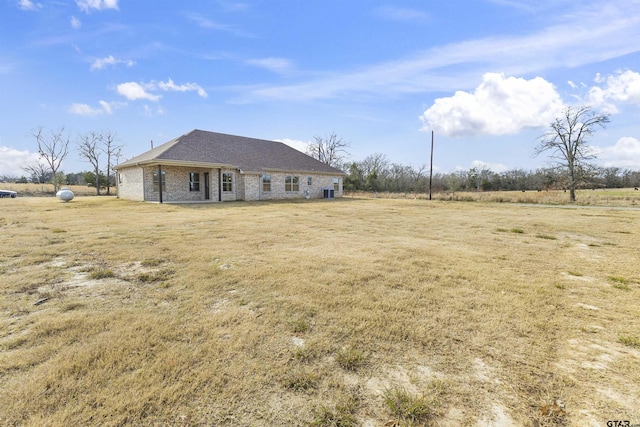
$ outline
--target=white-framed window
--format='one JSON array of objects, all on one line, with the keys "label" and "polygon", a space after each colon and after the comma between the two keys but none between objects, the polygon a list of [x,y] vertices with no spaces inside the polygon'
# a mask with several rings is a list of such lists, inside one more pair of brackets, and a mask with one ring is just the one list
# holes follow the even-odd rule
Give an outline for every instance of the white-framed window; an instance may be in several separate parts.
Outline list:
[{"label": "white-framed window", "polygon": [[310,176],[308,177],[307,178],[307,186],[312,186],[312,177]]},{"label": "white-framed window", "polygon": [[295,192],[299,191],[299,176],[285,176],[285,191],[288,192]]},{"label": "white-framed window", "polygon": [[334,177],[333,182],[334,191],[337,192],[339,191],[339,178],[335,178]]},{"label": "white-framed window", "polygon": [[231,173],[223,173],[222,176],[222,190],[225,192],[229,192],[233,191],[233,183],[232,185],[233,179],[233,174]]},{"label": "white-framed window", "polygon": [[271,190],[271,178],[270,174],[263,174],[262,179],[262,188],[263,192],[270,192]]}]

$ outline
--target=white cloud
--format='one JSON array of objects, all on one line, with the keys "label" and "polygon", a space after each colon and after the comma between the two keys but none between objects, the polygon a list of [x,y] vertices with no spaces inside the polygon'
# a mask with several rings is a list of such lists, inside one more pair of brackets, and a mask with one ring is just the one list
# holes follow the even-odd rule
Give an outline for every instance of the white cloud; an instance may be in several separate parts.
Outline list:
[{"label": "white cloud", "polygon": [[499,163],[489,163],[479,160],[474,160],[471,164],[471,168],[476,168],[481,170],[484,169],[490,170],[494,172],[503,172],[508,170],[508,167],[503,164]]},{"label": "white cloud", "polygon": [[307,146],[310,142],[305,142],[303,141],[285,138],[286,139],[275,139],[275,141],[284,143],[285,144],[303,153],[306,153]]},{"label": "white cloud", "polygon": [[91,70],[102,69],[106,68],[106,67],[111,65],[113,66],[119,64],[124,64],[129,67],[134,66],[135,62],[131,60],[125,60],[117,59],[111,55],[100,59],[96,59],[91,66]]},{"label": "white cloud", "polygon": [[628,103],[640,106],[640,73],[629,70],[615,74],[604,78],[598,73],[593,81],[604,86],[593,86],[589,91],[587,98],[588,103],[606,112],[614,114],[618,112],[615,102],[624,103]]},{"label": "white cloud", "polygon": [[19,0],[18,5],[19,9],[30,11],[34,11],[38,10],[42,8],[42,4],[40,3],[35,3],[30,0]]},{"label": "white cloud", "polygon": [[99,109],[95,109],[87,104],[73,103],[70,107],[68,111],[73,114],[84,116],[93,116],[98,115],[103,113],[103,110]]},{"label": "white cloud", "polygon": [[608,167],[611,166],[640,170],[640,140],[632,137],[621,137],[613,146],[603,147],[593,147],[603,165]]},{"label": "white cloud", "polygon": [[161,81],[159,82],[152,81],[148,83],[142,83],[130,82],[119,84],[117,87],[117,92],[130,100],[146,99],[154,102],[159,100],[163,96],[153,93],[159,91],[186,92],[196,91],[200,97],[207,98],[208,96],[207,92],[198,84],[189,82],[184,84],[176,85],[170,77],[166,82]]},{"label": "white cloud", "polygon": [[221,31],[230,33],[237,36],[244,37],[250,37],[250,34],[247,33],[230,25],[224,24],[210,19],[198,14],[191,14],[186,17],[196,23],[199,27],[207,29]]},{"label": "white cloud", "polygon": [[113,108],[112,104],[102,100],[100,100],[99,103],[101,106],[104,112],[109,115],[113,113]]},{"label": "white cloud", "polygon": [[15,176],[27,175],[21,168],[30,164],[37,162],[40,156],[36,153],[29,152],[28,150],[21,151],[10,147],[0,146],[0,175]]},{"label": "white cloud", "polygon": [[270,58],[253,59],[247,60],[246,59],[245,63],[262,68],[269,70],[278,74],[285,74],[289,73],[292,69],[292,64],[290,60],[283,58],[268,57]]},{"label": "white cloud", "polygon": [[112,9],[118,9],[118,0],[76,0],[76,3],[79,9],[87,13],[88,13],[93,9],[97,10]]},{"label": "white cloud", "polygon": [[77,29],[81,27],[81,25],[82,25],[80,20],[74,16],[71,16],[70,23],[71,27],[75,29]]},{"label": "white cloud", "polygon": [[159,95],[155,95],[146,91],[145,87],[135,82],[128,82],[117,85],[117,92],[121,95],[125,97],[130,100],[146,99],[154,102],[158,101],[162,97]]},{"label": "white cloud", "polygon": [[146,116],[151,117],[157,115],[162,115],[164,114],[164,110],[160,107],[159,106],[155,107],[155,110],[148,105],[146,103],[143,108],[144,108],[143,113]]},{"label": "white cloud", "polygon": [[434,130],[449,136],[476,135],[504,135],[517,133],[526,128],[541,127],[550,124],[564,105],[553,84],[539,77],[528,80],[521,78],[509,77],[496,73],[488,73],[483,76],[483,82],[472,92],[458,91],[451,97],[436,99],[433,105],[420,117],[425,124],[424,129]]},{"label": "white cloud", "polygon": [[111,103],[101,100],[99,102],[101,108],[93,108],[87,104],[77,103],[73,103],[70,107],[68,111],[73,114],[84,116],[95,116],[104,114],[111,115],[114,109],[122,106],[127,104],[126,103],[112,102]]},{"label": "white cloud", "polygon": [[158,83],[158,88],[164,91],[177,91],[179,92],[196,91],[200,97],[206,98],[209,96],[202,87],[195,83],[191,83],[189,82],[182,85],[176,85],[170,77],[167,82],[162,82],[162,81]]}]

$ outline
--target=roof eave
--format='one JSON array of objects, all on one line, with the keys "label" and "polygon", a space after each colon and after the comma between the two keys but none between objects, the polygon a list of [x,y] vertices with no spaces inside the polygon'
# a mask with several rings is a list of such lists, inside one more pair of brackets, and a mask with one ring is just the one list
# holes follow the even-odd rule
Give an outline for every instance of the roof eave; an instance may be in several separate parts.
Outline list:
[{"label": "roof eave", "polygon": [[346,175],[346,173],[338,170],[334,171],[325,171],[307,170],[309,169],[301,170],[303,169],[297,170],[286,169],[268,168],[264,168],[264,172],[288,173],[312,174],[329,175]]},{"label": "roof eave", "polygon": [[238,166],[229,164],[217,163],[173,160],[155,159],[148,160],[132,163],[125,163],[115,166],[113,170],[117,170],[129,167],[135,167],[154,166],[158,165],[163,166],[189,167],[219,169],[218,168],[238,169]]}]

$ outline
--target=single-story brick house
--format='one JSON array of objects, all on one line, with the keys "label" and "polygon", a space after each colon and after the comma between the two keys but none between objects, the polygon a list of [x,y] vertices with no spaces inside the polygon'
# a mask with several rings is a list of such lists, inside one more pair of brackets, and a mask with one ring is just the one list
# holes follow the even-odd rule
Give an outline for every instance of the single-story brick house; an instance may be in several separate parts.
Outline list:
[{"label": "single-story brick house", "polygon": [[343,172],[279,142],[243,137],[199,130],[194,130],[126,161],[116,166],[117,196],[123,199],[159,202],[191,202],[206,201],[217,202],[243,200],[247,201],[298,198],[313,198],[342,197]]}]

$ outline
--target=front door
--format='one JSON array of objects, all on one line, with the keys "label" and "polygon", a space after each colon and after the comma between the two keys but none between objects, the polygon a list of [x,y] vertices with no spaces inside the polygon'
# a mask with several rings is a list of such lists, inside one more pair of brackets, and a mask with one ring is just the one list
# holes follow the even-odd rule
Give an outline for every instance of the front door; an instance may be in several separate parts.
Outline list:
[{"label": "front door", "polygon": [[205,196],[204,194],[205,200],[209,200],[210,198],[210,183],[209,174],[210,173],[206,172],[204,174],[204,182]]}]

